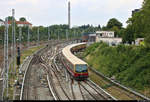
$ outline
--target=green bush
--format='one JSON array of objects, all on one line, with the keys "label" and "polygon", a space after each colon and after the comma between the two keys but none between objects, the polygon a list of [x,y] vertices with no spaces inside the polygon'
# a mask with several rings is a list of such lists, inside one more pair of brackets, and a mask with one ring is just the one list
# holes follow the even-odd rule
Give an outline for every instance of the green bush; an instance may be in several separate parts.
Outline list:
[{"label": "green bush", "polygon": [[115,76],[118,81],[127,86],[138,89],[142,89],[141,90],[150,85],[150,49],[143,46],[138,46],[130,45],[132,46],[121,45],[114,47],[110,47],[106,44],[101,42],[102,43],[96,43],[92,45],[89,46],[84,53],[84,57],[89,56],[90,56],[87,61],[88,63],[99,71],[109,77]]}]

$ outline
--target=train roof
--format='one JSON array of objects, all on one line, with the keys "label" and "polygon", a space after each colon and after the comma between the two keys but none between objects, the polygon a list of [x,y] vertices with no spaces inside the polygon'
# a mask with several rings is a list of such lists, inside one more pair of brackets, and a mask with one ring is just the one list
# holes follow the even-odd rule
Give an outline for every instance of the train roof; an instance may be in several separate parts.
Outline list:
[{"label": "train roof", "polygon": [[71,53],[71,48],[75,47],[76,46],[82,45],[83,44],[87,44],[85,43],[76,43],[78,44],[73,44],[69,45],[64,48],[63,48],[62,52],[65,57],[71,62],[73,63],[71,64],[88,64]]}]

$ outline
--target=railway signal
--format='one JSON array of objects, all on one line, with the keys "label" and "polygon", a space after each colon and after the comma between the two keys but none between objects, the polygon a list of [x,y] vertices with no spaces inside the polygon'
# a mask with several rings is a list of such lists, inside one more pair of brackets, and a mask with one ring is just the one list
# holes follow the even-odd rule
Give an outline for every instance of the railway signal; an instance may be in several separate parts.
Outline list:
[{"label": "railway signal", "polygon": [[18,54],[17,59],[17,63],[19,69],[20,61],[20,47],[18,47],[17,50]]}]

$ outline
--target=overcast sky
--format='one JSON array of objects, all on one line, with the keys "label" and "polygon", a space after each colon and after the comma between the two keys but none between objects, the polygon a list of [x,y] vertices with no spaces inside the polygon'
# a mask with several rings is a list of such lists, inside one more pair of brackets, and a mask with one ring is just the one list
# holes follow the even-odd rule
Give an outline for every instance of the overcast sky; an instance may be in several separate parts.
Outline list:
[{"label": "overcast sky", "polygon": [[[91,24],[96,26],[99,24],[102,26],[107,24],[108,20],[111,18],[116,18],[123,23],[124,26],[126,26],[126,22],[129,17],[131,17],[132,10],[136,9],[141,7],[143,0],[70,0],[71,2],[71,26],[79,26],[85,24]],[[37,26],[41,25],[46,26],[56,24],[66,24],[68,23],[67,16],[67,12],[68,6],[67,4],[68,0],[1,0],[0,3],[0,18],[3,19],[6,17],[11,15],[11,11],[13,7],[14,8],[16,13],[15,16],[18,21],[20,17],[24,17],[35,26]]]}]

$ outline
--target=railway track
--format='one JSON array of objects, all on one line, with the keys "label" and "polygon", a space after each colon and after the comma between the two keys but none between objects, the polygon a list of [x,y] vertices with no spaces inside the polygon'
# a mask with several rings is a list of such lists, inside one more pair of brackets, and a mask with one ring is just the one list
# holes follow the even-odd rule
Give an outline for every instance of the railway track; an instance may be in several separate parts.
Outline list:
[{"label": "railway track", "polygon": [[[146,98],[143,96],[135,92],[130,91],[130,89],[125,88],[120,85],[117,84],[117,88],[116,85],[113,87],[112,86],[113,90],[117,91],[115,90],[117,90],[119,94],[118,93],[118,97],[119,95],[123,95],[128,97],[130,97],[125,99],[139,100],[143,99],[142,100],[144,99],[145,100],[149,100],[150,99]],[[109,99],[107,100],[117,99],[113,97],[105,91],[106,90],[101,89],[101,93],[100,93],[95,89],[91,87],[91,89],[95,90],[96,93],[100,95],[98,96],[102,96],[100,97],[104,99],[104,100]],[[97,100],[97,98],[93,95],[84,87],[86,85],[80,85],[80,90],[81,88],[84,89],[84,91],[86,91],[89,95],[90,93],[90,96],[94,99]],[[82,97],[84,92],[83,91],[83,90],[81,91]],[[75,100],[75,95],[74,94],[73,97]],[[71,85],[71,90],[72,90],[74,90],[73,89]],[[92,86],[90,85],[88,84],[88,86]],[[121,90],[122,88],[124,90]],[[105,92],[106,95],[104,95]],[[85,98],[85,97],[82,98],[86,99]],[[58,66],[60,66],[59,64]],[[73,91],[72,92],[73,95],[73,93]],[[121,89],[120,88],[121,86]]]},{"label": "railway track", "polygon": [[24,85],[22,93],[22,97],[21,100],[42,100],[40,99],[49,100],[90,100],[88,99],[97,100],[113,100],[116,98],[113,98],[103,90],[101,90],[95,85],[88,81],[84,82],[84,81],[79,82],[75,80],[72,79],[70,75],[66,72],[66,70],[63,65],[59,59],[60,56],[59,56],[62,49],[66,44],[57,44],[59,43],[55,44],[49,48],[46,48],[41,50],[33,56],[26,72],[26,74],[24,78]]},{"label": "railway track", "polygon": [[[41,57],[42,67],[43,65],[46,69],[48,73],[47,77],[49,88],[49,89],[51,92],[54,99],[55,100],[70,100],[70,98],[67,94],[67,92],[63,89],[63,85],[61,81],[62,79],[60,78],[62,77],[57,74],[60,73],[60,70],[56,68],[55,69],[55,65],[51,65],[55,56],[56,55],[58,51],[58,47],[62,46],[60,43],[60,45],[58,44],[56,45],[54,46],[56,47],[51,47],[51,49],[44,54]],[[60,94],[61,92],[61,96]]]},{"label": "railway track", "polygon": [[23,84],[22,91],[20,99],[23,100],[54,100],[54,98],[52,96],[51,92],[50,92],[48,83],[47,76],[48,73],[46,69],[40,64],[42,61],[41,57],[44,52],[47,51],[48,47],[44,47],[46,48],[42,49],[35,54],[34,54],[28,67],[26,70],[26,75],[25,73]]},{"label": "railway track", "polygon": [[[83,100],[92,100],[90,99],[95,100],[117,100],[109,94],[103,90],[99,88],[95,85],[90,82],[91,81],[85,81],[87,82],[81,81],[79,82],[73,79],[72,79],[71,75],[69,78],[70,84],[70,88],[72,96],[72,98],[71,96],[72,100],[77,100],[75,99],[80,100],[78,99]],[[56,59],[57,60],[57,64],[56,61],[54,63],[56,69],[62,69],[62,67],[63,67],[61,63],[61,60],[60,62],[58,57],[59,56],[55,57],[55,61]],[[66,69],[64,68],[63,68],[64,71]]]}]

